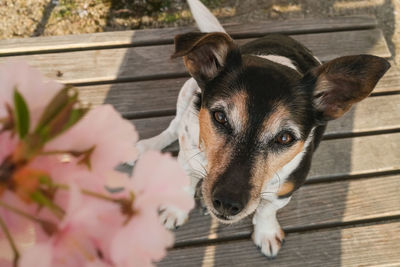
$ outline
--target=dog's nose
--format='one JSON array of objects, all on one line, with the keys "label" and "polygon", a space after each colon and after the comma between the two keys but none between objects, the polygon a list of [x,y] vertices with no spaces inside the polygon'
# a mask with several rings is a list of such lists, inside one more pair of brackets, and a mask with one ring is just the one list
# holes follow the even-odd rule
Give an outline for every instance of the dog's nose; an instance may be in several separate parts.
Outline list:
[{"label": "dog's nose", "polygon": [[233,216],[238,214],[242,211],[243,207],[243,205],[239,202],[231,200],[230,198],[220,196],[218,197],[214,197],[213,200],[213,205],[216,210],[223,215],[229,216]]}]

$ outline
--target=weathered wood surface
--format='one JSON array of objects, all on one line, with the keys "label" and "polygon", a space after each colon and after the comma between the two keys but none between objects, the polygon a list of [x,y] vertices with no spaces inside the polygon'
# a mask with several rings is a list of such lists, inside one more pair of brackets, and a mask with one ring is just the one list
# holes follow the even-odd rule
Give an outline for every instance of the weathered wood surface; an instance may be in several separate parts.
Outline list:
[{"label": "weathered wood surface", "polygon": [[[324,137],[331,138],[355,135],[365,133],[384,131],[396,130],[400,128],[400,95],[390,95],[386,96],[380,96],[370,97],[359,103],[341,118],[330,122],[329,123]],[[152,137],[163,131],[174,117],[175,116],[165,116],[161,117],[156,117],[132,120],[140,134],[140,139]],[[153,103],[148,105],[154,105],[158,102],[160,98],[155,98]],[[159,112],[159,114],[167,111],[165,109]],[[171,114],[175,110],[171,108]]]},{"label": "weathered wood surface", "polygon": [[[354,221],[370,220],[375,218],[395,216],[400,216],[400,174],[395,176],[377,177],[365,179],[306,185],[300,188],[294,195],[290,203],[279,212],[278,217],[281,224],[285,231],[291,232],[311,228],[316,226],[337,225]],[[192,212],[188,222],[176,231],[176,245],[181,246],[188,243],[198,243],[218,239],[224,239],[229,238],[234,239],[249,236],[253,230],[251,220],[251,216],[236,224],[230,225],[226,225],[219,223],[208,215],[204,215],[200,214],[200,210],[197,209]]]},{"label": "weathered wood surface", "polygon": [[[306,183],[294,196],[290,204],[279,213],[279,218],[284,228],[288,233],[287,241],[277,260],[267,261],[255,247],[250,239],[252,228],[250,217],[232,226],[221,225],[207,216],[200,215],[198,210],[193,211],[189,221],[177,231],[177,248],[173,249],[160,266],[345,266],[371,265],[400,266],[400,101],[400,72],[393,66],[379,83],[372,96],[360,103],[342,118],[330,123],[326,132],[324,140],[315,154],[311,170]],[[196,29],[192,27],[103,33],[74,36],[30,38],[0,41],[0,63],[9,60],[26,60],[33,66],[39,69],[48,77],[67,83],[79,84],[82,99],[94,104],[109,103],[135,124],[142,139],[156,135],[167,127],[175,112],[176,99],[180,88],[188,76],[180,59],[174,60],[169,59],[173,49],[172,42],[174,35]],[[311,49],[321,60],[326,61],[342,55],[367,53],[389,58],[390,54],[381,31],[375,28],[377,24],[375,19],[368,17],[350,17],[348,18],[310,19],[276,22],[262,22],[251,25],[229,25],[225,28],[241,43],[264,34],[278,32],[291,35]],[[176,152],[176,146],[169,149]],[[366,222],[370,225],[360,225]]]},{"label": "weathered wood surface", "polygon": [[324,179],[329,180],[339,177],[345,177],[351,175],[359,175],[377,172],[386,172],[400,169],[400,133],[395,133],[391,134],[385,134],[351,138],[323,141],[320,146],[314,154],[313,159],[312,166],[310,171],[308,180]]},{"label": "weathered wood surface", "polygon": [[[80,97],[84,100],[96,105],[107,103],[111,104],[122,114],[127,118],[138,118],[152,116],[174,114],[176,108],[176,102],[179,91],[184,83],[189,78],[177,78],[175,79],[156,80],[135,82],[85,86],[79,87],[80,93]],[[392,92],[400,92],[400,72],[397,67],[393,65],[385,75],[379,82],[373,92],[374,95],[385,94]]]},{"label": "weathered wood surface", "polygon": [[400,222],[395,221],[382,224],[361,226],[346,228],[334,228],[302,233],[290,234],[287,236],[286,241],[278,257],[273,260],[267,260],[260,252],[250,240],[242,240],[224,243],[213,244],[171,251],[163,261],[157,266],[183,266],[187,267],[194,266],[304,266],[311,267],[330,266],[334,267],[341,266],[399,266],[399,258],[400,244],[399,240],[400,232]]},{"label": "weathered wood surface", "polygon": [[[173,60],[169,59],[173,52],[173,45],[158,45],[156,46],[151,46],[71,52],[32,55],[13,57],[0,57],[0,63],[6,61],[19,59],[27,61],[30,65],[40,70],[45,76],[66,83],[82,84],[102,82],[108,82],[117,80],[121,81],[144,80],[150,79],[183,76],[187,75],[181,59],[177,59]],[[322,33],[295,35],[293,37],[312,50],[315,55],[324,61],[345,55],[365,53],[377,55],[383,57],[390,57],[390,53],[387,46],[381,30],[377,29],[365,30],[342,32]],[[240,44],[248,40],[238,40]]]},{"label": "weathered wood surface", "polygon": [[[49,53],[59,51],[84,50],[106,48],[151,45],[172,43],[175,35],[191,31],[198,30],[194,27],[183,27],[179,28],[151,29],[145,30],[125,31],[75,35],[30,38],[3,40],[0,41],[0,56],[33,53]],[[350,17],[311,19],[304,19],[285,21],[268,21],[250,25],[236,24],[224,25],[228,33],[237,38],[261,36],[268,33],[277,33],[292,34],[322,32],[368,29],[376,26],[377,22],[374,17],[362,16],[357,17]]]}]

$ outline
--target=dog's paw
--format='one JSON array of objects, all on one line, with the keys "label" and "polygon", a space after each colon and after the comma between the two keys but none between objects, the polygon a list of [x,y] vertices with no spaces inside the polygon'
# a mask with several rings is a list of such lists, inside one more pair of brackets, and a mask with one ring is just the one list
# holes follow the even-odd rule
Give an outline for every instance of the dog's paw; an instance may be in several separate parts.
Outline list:
[{"label": "dog's paw", "polygon": [[253,233],[252,238],[256,246],[260,248],[262,253],[267,257],[271,259],[275,258],[284,242],[285,235],[278,223],[272,227],[258,227],[256,226]]},{"label": "dog's paw", "polygon": [[164,207],[160,209],[160,219],[166,228],[171,229],[176,229],[178,228],[186,222],[188,218],[188,214],[187,213],[182,211],[177,208],[173,207]]}]

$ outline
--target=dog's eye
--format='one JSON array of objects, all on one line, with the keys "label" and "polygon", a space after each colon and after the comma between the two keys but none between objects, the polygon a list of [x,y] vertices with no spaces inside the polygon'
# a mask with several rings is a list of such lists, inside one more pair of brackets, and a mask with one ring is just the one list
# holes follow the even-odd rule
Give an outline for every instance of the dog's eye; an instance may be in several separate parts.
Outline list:
[{"label": "dog's eye", "polygon": [[283,145],[287,145],[293,142],[294,138],[293,137],[290,133],[286,132],[282,132],[284,133],[280,133],[275,139],[276,143]]},{"label": "dog's eye", "polygon": [[228,121],[225,114],[223,112],[219,111],[215,111],[214,114],[214,119],[219,123],[225,125],[229,122]]}]

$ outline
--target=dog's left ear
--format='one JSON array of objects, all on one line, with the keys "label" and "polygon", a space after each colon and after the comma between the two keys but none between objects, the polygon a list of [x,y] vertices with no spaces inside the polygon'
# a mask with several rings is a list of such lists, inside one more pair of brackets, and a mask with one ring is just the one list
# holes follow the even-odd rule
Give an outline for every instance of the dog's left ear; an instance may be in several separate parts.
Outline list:
[{"label": "dog's left ear", "polygon": [[338,58],[328,62],[314,69],[304,77],[303,82],[306,86],[314,86],[314,105],[317,110],[319,119],[326,121],[338,118],[350,109],[353,104],[362,100],[370,94],[379,80],[390,67],[390,63],[386,60],[382,58],[370,55],[359,55],[355,56],[347,56]]},{"label": "dog's left ear", "polygon": [[174,58],[183,56],[185,65],[190,74],[200,83],[209,81],[216,77],[225,66],[228,65],[226,61],[231,51],[239,51],[230,36],[222,32],[206,33],[201,33],[194,32],[175,36],[175,53],[171,56]]}]

